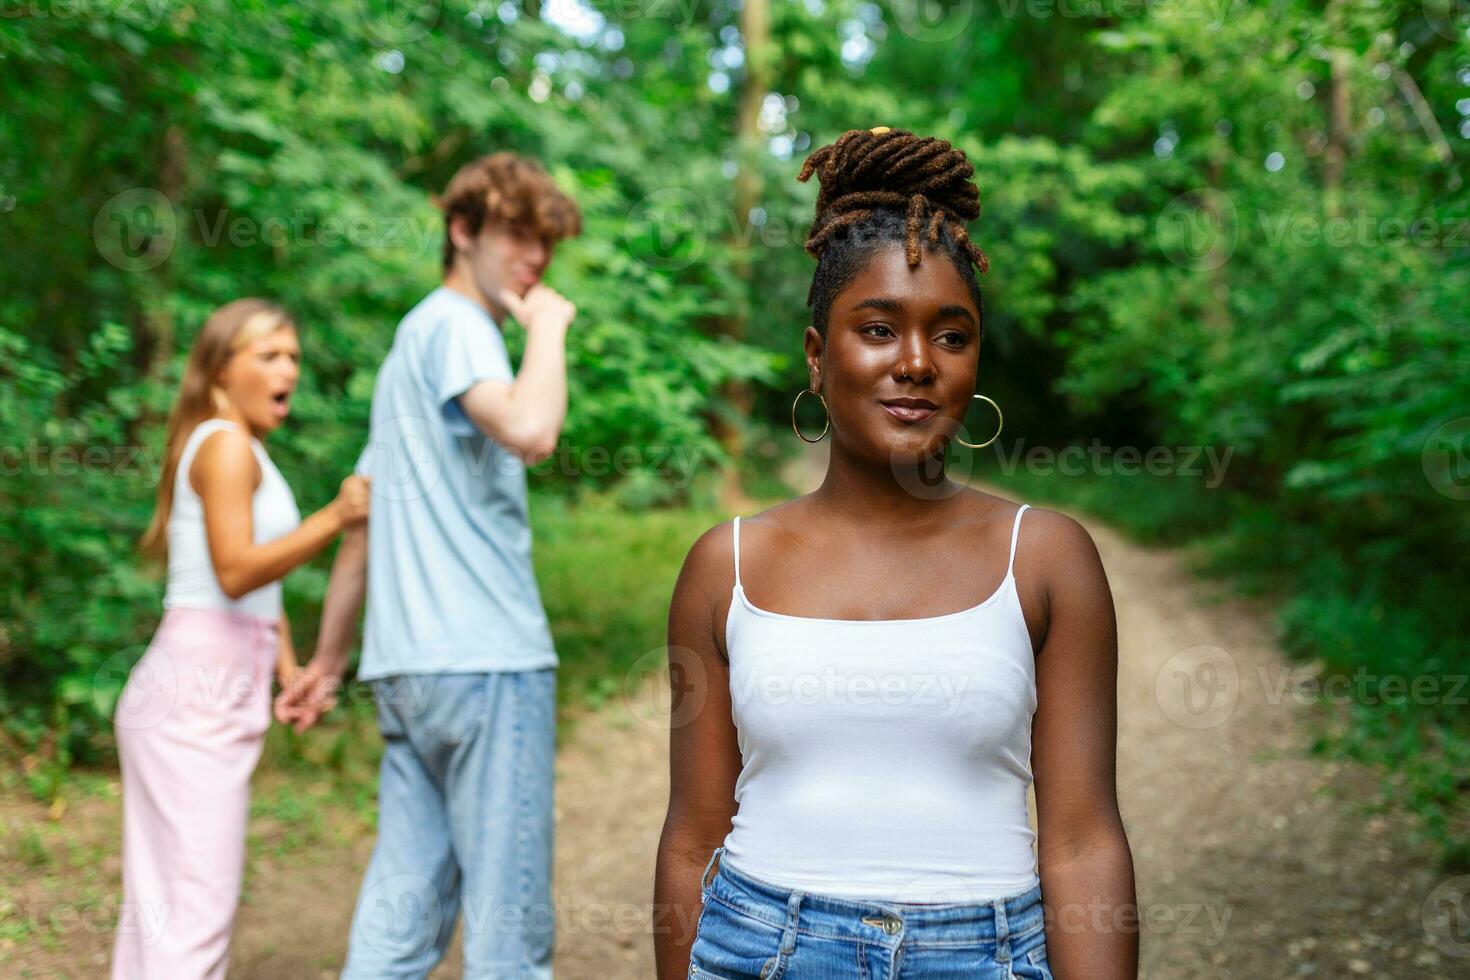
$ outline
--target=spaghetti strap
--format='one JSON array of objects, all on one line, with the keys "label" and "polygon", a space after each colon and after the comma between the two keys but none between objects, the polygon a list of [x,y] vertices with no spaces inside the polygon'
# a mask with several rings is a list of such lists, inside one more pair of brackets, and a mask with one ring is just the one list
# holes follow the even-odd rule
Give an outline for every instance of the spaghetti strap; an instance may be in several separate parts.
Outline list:
[{"label": "spaghetti strap", "polygon": [[1022,514],[1030,506],[1027,504],[1022,504],[1016,513],[1013,526],[1007,572],[1007,578],[1013,574],[1013,569],[1020,523]]},{"label": "spaghetti strap", "polygon": [[735,582],[736,587],[740,587],[740,567],[739,563],[740,551],[740,516],[735,516],[733,523],[734,560]]}]

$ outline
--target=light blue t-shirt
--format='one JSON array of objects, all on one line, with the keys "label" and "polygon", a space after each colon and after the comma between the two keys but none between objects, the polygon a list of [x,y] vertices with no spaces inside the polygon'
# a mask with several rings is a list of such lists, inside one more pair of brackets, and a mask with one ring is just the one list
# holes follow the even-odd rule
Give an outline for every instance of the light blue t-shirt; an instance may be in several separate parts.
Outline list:
[{"label": "light blue t-shirt", "polygon": [[514,380],[501,332],[489,314],[473,300],[447,287],[434,290],[402,319],[376,380],[371,407],[371,430],[355,471],[372,479],[366,620],[359,678],[367,681],[395,674],[532,670],[559,665],[533,570],[524,462],[475,428],[455,399],[482,379]]}]

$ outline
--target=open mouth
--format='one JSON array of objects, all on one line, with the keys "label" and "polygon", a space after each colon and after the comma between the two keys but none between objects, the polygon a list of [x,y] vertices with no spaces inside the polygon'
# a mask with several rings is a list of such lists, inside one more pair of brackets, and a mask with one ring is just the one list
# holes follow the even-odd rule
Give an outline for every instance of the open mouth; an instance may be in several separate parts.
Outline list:
[{"label": "open mouth", "polygon": [[904,397],[899,398],[880,400],[880,404],[892,416],[906,422],[913,423],[921,422],[935,414],[938,406],[926,399]]},{"label": "open mouth", "polygon": [[277,418],[285,418],[289,412],[290,391],[284,391],[272,395],[273,410]]}]

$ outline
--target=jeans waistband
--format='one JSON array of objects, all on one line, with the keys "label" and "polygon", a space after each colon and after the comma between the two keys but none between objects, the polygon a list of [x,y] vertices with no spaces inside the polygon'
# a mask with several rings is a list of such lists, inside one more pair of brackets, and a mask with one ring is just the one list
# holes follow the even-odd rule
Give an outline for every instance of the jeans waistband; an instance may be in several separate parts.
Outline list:
[{"label": "jeans waistband", "polygon": [[[700,884],[705,901],[713,898],[756,919],[792,933],[806,933],[834,939],[851,939],[871,943],[995,944],[1003,961],[1009,957],[1009,943],[1012,938],[1026,937],[1044,928],[1044,911],[1039,883],[1019,894],[976,903],[930,904],[845,899],[786,888],[745,875],[723,860],[723,846],[713,853]],[[709,872],[719,858],[719,868],[712,877]]]}]

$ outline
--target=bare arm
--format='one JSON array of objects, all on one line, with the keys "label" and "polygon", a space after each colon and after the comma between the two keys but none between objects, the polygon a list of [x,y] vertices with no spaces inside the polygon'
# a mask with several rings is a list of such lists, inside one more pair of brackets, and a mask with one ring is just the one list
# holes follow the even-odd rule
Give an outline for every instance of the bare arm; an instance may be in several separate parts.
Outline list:
[{"label": "bare arm", "polygon": [[1131,853],[1118,806],[1115,784],[1117,649],[1116,619],[1110,590],[1096,547],[1085,529],[1073,519],[1051,512],[1040,513],[1030,551],[1043,566],[1048,611],[1044,641],[1037,657],[1038,708],[1033,721],[1032,759],[1038,812],[1038,858],[1046,916],[1047,956],[1058,980],[1137,980],[1139,943],[1134,875]]},{"label": "bare arm", "polygon": [[538,284],[522,298],[508,290],[502,292],[500,300],[527,330],[527,345],[520,369],[512,383],[496,380],[481,380],[458,398],[463,412],[481,432],[532,465],[553,453],[567,412],[567,387],[565,345],[566,333],[576,313],[574,305],[548,287]]},{"label": "bare arm", "polygon": [[[713,851],[723,843],[735,812],[734,785],[742,765],[731,710],[728,667],[717,622],[722,620],[710,594],[719,594],[713,584],[732,560],[728,524],[707,532],[691,549],[675,587],[668,622],[669,669],[674,691],[670,721],[670,799],[658,849],[655,879],[653,931],[658,980],[681,980],[688,975],[690,952],[702,903],[700,877]],[[723,572],[723,581],[733,585],[733,572]]]},{"label": "bare arm", "polygon": [[279,636],[276,672],[278,682],[283,689],[292,682],[298,670],[298,665],[289,621],[283,610],[280,620],[278,630]]},{"label": "bare arm", "polygon": [[280,578],[320,552],[342,530],[367,518],[368,484],[363,477],[350,476],[344,482],[338,496],[332,503],[307,517],[296,529],[267,543],[253,544],[252,498],[260,479],[259,466],[252,451],[249,437],[240,431],[224,430],[208,435],[195,456],[189,476],[192,486],[201,497],[211,560],[223,592],[236,599]]},{"label": "bare arm", "polygon": [[360,524],[345,534],[334,561],[325,596],[319,635],[311,666],[340,677],[346,668],[358,618],[364,603],[367,581],[367,527]]},{"label": "bare arm", "polygon": [[290,684],[283,681],[281,693],[275,699],[273,708],[276,719],[302,732],[311,727],[335,705],[337,691],[346,668],[357,621],[365,597],[367,574],[367,527],[358,525],[347,532],[336,555],[328,583],[315,653],[306,667],[296,672]]}]

